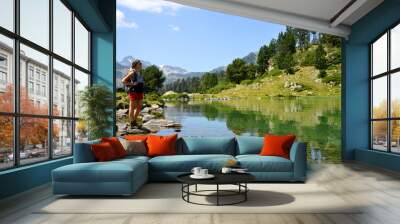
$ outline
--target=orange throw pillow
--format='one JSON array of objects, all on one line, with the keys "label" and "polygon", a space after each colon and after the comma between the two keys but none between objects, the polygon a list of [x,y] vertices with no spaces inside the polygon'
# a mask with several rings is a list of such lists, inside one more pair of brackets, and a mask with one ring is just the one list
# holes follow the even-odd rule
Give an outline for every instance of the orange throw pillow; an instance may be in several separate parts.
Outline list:
[{"label": "orange throw pillow", "polygon": [[103,137],[101,140],[101,142],[109,142],[112,147],[114,151],[117,158],[121,158],[126,156],[126,151],[121,143],[117,137]]},{"label": "orange throw pillow", "polygon": [[97,161],[101,162],[113,160],[117,158],[117,157],[115,154],[115,152],[111,144],[107,142],[103,142],[98,144],[93,144],[91,145],[91,149]]},{"label": "orange throw pillow", "polygon": [[148,149],[148,156],[152,157],[166,155],[175,155],[176,153],[176,146],[177,134],[173,134],[175,135],[165,136],[158,136],[152,135],[148,136],[146,141]]},{"label": "orange throw pillow", "polygon": [[280,136],[268,134],[264,136],[264,144],[262,149],[260,155],[265,156],[278,156],[283,157],[289,159],[290,157],[290,150],[292,145],[295,140],[296,136],[294,135],[288,135]]},{"label": "orange throw pillow", "polygon": [[146,141],[148,137],[147,135],[125,135],[124,138],[125,139],[129,141]]}]

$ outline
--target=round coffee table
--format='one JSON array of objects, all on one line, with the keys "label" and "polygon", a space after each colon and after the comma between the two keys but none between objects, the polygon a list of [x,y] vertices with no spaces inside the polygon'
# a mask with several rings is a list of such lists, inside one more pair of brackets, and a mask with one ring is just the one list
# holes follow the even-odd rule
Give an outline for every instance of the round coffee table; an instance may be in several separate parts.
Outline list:
[{"label": "round coffee table", "polygon": [[[189,203],[201,205],[215,205],[219,206],[228,205],[232,205],[244,202],[247,200],[247,194],[249,190],[246,184],[255,180],[254,176],[250,174],[235,173],[223,174],[221,173],[213,174],[215,177],[211,179],[194,179],[190,177],[191,173],[188,174],[183,174],[178,176],[176,179],[182,183],[182,199]],[[207,204],[197,203],[190,200],[190,196],[216,197],[216,204]],[[221,197],[231,197],[234,196],[240,196],[239,200],[229,203],[221,203]],[[198,190],[197,185],[215,185],[217,189],[213,190]],[[220,185],[234,185],[238,186],[238,190],[228,190],[220,189]],[[193,191],[190,190],[190,186],[195,186],[195,190]],[[205,194],[210,192],[214,192],[216,194]]]}]

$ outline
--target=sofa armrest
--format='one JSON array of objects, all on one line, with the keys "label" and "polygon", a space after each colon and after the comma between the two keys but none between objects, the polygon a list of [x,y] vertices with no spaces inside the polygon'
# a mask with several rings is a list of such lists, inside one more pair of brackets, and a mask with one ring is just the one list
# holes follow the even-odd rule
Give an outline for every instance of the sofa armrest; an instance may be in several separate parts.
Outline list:
[{"label": "sofa armrest", "polygon": [[91,150],[91,145],[94,144],[100,143],[100,141],[99,140],[96,140],[92,141],[79,143],[75,143],[74,146],[73,159],[73,163],[80,163],[95,162],[96,160]]},{"label": "sofa armrest", "polygon": [[306,154],[307,143],[299,142],[294,142],[291,148],[290,155],[290,159],[293,163],[294,169],[293,173],[293,177],[295,181],[304,181],[306,180],[307,166],[307,152]]}]

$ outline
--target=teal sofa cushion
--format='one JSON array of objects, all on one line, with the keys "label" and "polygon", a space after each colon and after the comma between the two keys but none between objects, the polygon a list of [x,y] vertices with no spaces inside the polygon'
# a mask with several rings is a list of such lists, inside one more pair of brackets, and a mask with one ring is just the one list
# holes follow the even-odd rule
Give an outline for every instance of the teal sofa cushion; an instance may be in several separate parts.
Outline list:
[{"label": "teal sofa cushion", "polygon": [[53,193],[56,194],[81,195],[130,195],[134,193],[143,185],[148,181],[148,158],[142,157],[132,157],[106,162],[100,162],[80,163],[72,164],[58,168],[52,171],[52,177]]},{"label": "teal sofa cushion", "polygon": [[263,146],[264,140],[264,138],[262,137],[248,136],[237,136],[236,139],[237,143],[236,150],[236,155],[253,154],[258,154],[260,153]]},{"label": "teal sofa cushion", "polygon": [[238,160],[239,164],[242,168],[246,168],[251,172],[293,172],[293,162],[290,160],[286,159],[282,157],[272,156],[249,155],[239,155],[235,157]]},{"label": "teal sofa cushion", "polygon": [[74,163],[78,163],[95,162],[96,160],[91,150],[91,145],[100,143],[100,140],[95,140],[86,142],[79,143],[75,143],[74,147],[73,160]]},{"label": "teal sofa cushion", "polygon": [[128,161],[120,160],[121,161],[116,160],[116,161],[103,162],[81,163],[72,164],[61,167],[53,170],[53,180],[61,182],[65,181],[72,182],[126,182],[131,181],[133,172],[137,172],[144,171],[143,166],[147,166],[146,162],[138,160],[132,160]]},{"label": "teal sofa cushion", "polygon": [[202,167],[208,169],[213,172],[218,172],[225,164],[226,166],[227,161],[231,159],[236,159],[230,155],[221,155],[209,154],[207,155],[183,155],[163,156],[155,157],[149,160],[149,168],[150,172],[162,171],[163,172],[191,172],[192,167]]},{"label": "teal sofa cushion", "polygon": [[114,162],[125,162],[129,163],[137,161],[149,162],[147,161],[151,158],[146,156],[145,156],[129,155],[131,156],[126,156],[126,157],[111,161]]},{"label": "teal sofa cushion", "polygon": [[306,180],[307,170],[307,143],[301,142],[294,142],[291,148],[290,153],[290,158],[294,165],[294,169],[293,174],[295,180],[298,181],[304,181]]},{"label": "teal sofa cushion", "polygon": [[193,155],[210,154],[217,154],[234,155],[236,146],[235,145],[235,137],[181,137],[177,143],[177,154]]},{"label": "teal sofa cushion", "polygon": [[120,163],[102,162],[94,162],[92,163],[80,163],[67,165],[57,169],[53,170],[53,181],[62,182],[123,182],[127,182],[131,180],[131,174],[133,170],[132,166]]}]

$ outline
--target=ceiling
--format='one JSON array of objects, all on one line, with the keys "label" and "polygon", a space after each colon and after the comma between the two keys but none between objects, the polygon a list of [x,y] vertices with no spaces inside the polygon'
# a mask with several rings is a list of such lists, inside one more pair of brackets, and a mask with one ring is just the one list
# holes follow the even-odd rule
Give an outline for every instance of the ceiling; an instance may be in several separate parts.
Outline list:
[{"label": "ceiling", "polygon": [[259,20],[276,23],[309,30],[331,34],[347,38],[351,32],[350,26],[357,21],[363,16],[384,1],[382,0],[167,0],[181,4],[200,8]]}]

